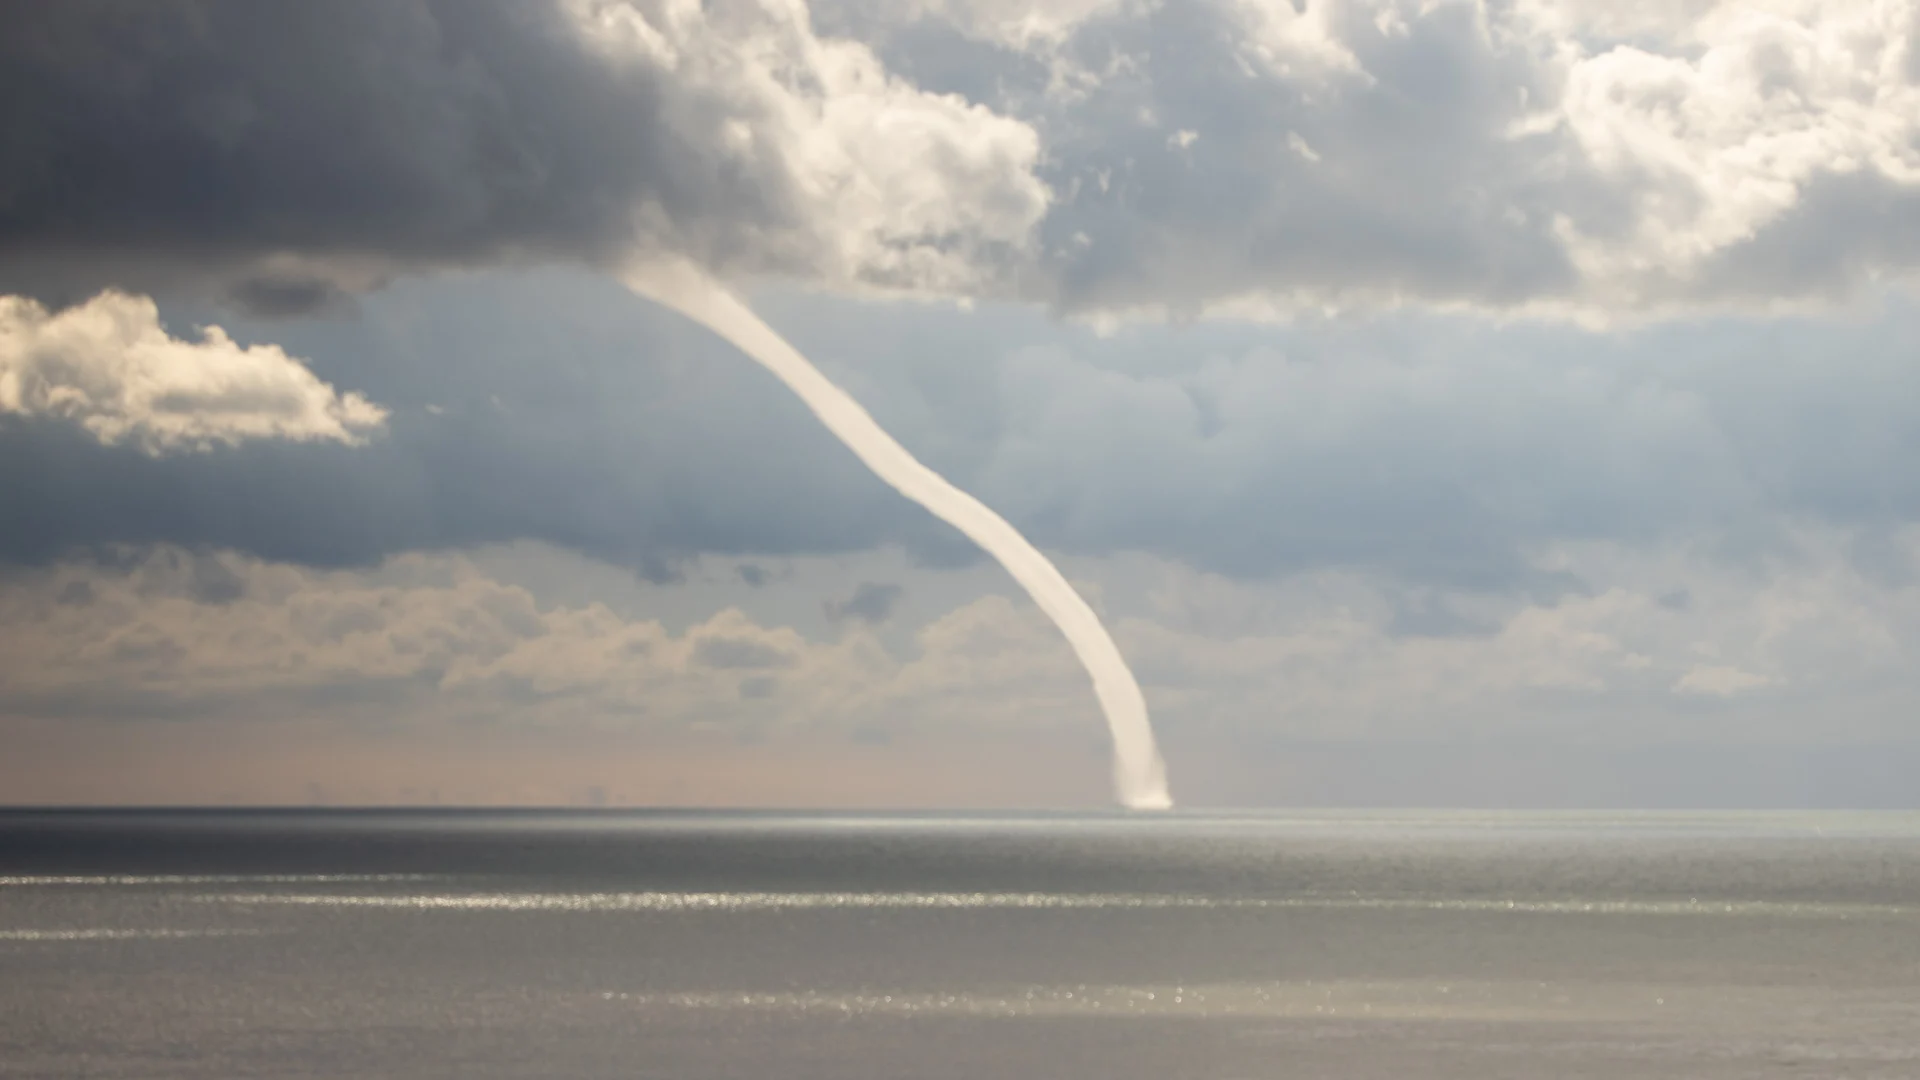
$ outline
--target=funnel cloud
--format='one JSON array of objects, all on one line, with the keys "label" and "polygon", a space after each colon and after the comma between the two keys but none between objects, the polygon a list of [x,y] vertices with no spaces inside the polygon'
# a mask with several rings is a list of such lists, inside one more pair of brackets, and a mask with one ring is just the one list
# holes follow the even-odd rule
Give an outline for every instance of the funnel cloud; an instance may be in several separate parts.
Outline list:
[{"label": "funnel cloud", "polygon": [[629,269],[623,279],[636,292],[684,314],[742,350],[792,390],[822,423],[882,480],[967,536],[999,562],[1064,634],[1092,681],[1112,737],[1115,798],[1132,810],[1158,810],[1172,807],[1164,770],[1139,685],[1104,625],[1058,569],[1004,518],[914,458],[861,407],[734,296],[691,267],[645,264]]}]

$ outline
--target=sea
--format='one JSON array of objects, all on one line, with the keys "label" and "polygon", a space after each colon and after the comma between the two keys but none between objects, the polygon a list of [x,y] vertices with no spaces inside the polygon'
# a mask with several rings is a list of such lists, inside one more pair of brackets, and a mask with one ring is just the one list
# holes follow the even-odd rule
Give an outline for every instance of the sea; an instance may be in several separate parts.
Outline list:
[{"label": "sea", "polygon": [[1920,815],[1426,812],[908,815],[669,812],[0,810],[0,1077],[787,1078],[1461,1078],[1920,1078]]}]

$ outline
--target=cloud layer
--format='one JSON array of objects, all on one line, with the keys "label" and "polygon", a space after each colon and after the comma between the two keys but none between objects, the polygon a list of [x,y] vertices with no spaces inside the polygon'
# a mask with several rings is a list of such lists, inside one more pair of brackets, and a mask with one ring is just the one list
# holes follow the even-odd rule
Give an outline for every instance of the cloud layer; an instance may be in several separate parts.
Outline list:
[{"label": "cloud layer", "polygon": [[[1620,336],[1427,318],[1276,329],[1222,323],[1186,328],[1140,327],[1106,338],[1011,308],[951,310],[764,296],[760,305],[915,451],[1054,552],[1147,552],[1241,579],[1336,568],[1385,573],[1410,583],[1528,591],[1565,585],[1543,577],[1532,555],[1556,541],[1698,542],[1736,563],[1779,548],[1782,522],[1882,532],[1920,518],[1920,489],[1909,471],[1886,466],[1914,453],[1920,403],[1912,306],[1894,300],[1866,321],[1699,322]],[[537,539],[666,578],[681,561],[704,552],[747,556],[850,552],[897,544],[935,565],[976,557],[968,545],[869,478],[772,380],[692,327],[583,275],[544,273],[404,285],[326,321],[230,324],[239,340],[284,340],[328,384],[358,391],[392,411],[381,436],[365,445],[267,443],[162,459],[76,437],[63,424],[19,422],[0,431],[0,477],[19,516],[0,539],[0,559],[38,561],[93,544],[158,542],[227,548],[319,565],[368,565],[396,552]]]},{"label": "cloud layer", "polygon": [[147,454],[235,445],[250,439],[358,443],[386,420],[387,412],[356,393],[341,394],[279,348],[269,344],[239,347],[218,327],[205,327],[198,342],[171,337],[160,323],[156,305],[148,298],[109,292],[56,314],[23,297],[0,296],[0,415],[57,418],[75,423],[104,445],[128,444]]},{"label": "cloud layer", "polygon": [[296,309],[409,270],[530,260],[608,260],[661,251],[689,256],[731,277],[1030,301],[1090,313],[1294,312],[1418,303],[1616,320],[1693,309],[1824,303],[1910,272],[1920,254],[1920,8],[1911,0],[1723,2],[1622,8],[1585,1],[1375,0],[1006,3],[968,0],[876,5],[830,0],[447,2],[354,0],[269,19],[242,0],[166,0],[122,24],[117,4],[13,2],[1,54],[0,287],[70,301],[108,284],[144,292],[187,270],[261,310]]},{"label": "cloud layer", "polygon": [[[656,618],[592,600],[556,601],[457,556],[403,556],[369,572],[321,572],[236,556],[163,548],[114,561],[69,562],[15,577],[0,595],[0,716],[50,719],[326,719],[396,726],[450,720],[550,730],[869,740],[972,731],[1097,736],[1097,717],[1071,653],[1034,608],[994,594],[939,606],[892,637],[856,619],[819,624],[811,631],[731,605],[672,629]],[[1554,745],[1859,744],[1906,741],[1920,647],[1920,577],[1892,588],[1851,565],[1847,533],[1799,532],[1790,555],[1734,570],[1677,547],[1638,552],[1613,544],[1564,545],[1542,556],[1597,586],[1534,601],[1398,585],[1365,575],[1325,571],[1252,587],[1157,559],[1085,560],[1073,569],[1102,603],[1170,738],[1412,743],[1435,738],[1535,738]],[[1920,555],[1920,531],[1905,529],[1892,540],[1910,562]]]},{"label": "cloud layer", "polygon": [[[882,40],[881,54],[914,77],[969,93],[1036,124],[1049,150],[1041,172],[1061,195],[1043,226],[1053,301],[1069,307],[1191,314],[1213,308],[1262,313],[1417,302],[1567,314],[1598,321],[1681,310],[1832,300],[1867,282],[1908,274],[1919,251],[1920,9],[1908,1],[1700,3],[1625,8],[1571,1],[1489,5],[1475,0],[1314,0],[1301,4],[1206,0],[1194,3],[1049,4],[1027,33],[990,2],[900,6],[892,23],[860,5],[827,5],[828,21]],[[950,59],[959,41],[976,43],[963,63]]]}]

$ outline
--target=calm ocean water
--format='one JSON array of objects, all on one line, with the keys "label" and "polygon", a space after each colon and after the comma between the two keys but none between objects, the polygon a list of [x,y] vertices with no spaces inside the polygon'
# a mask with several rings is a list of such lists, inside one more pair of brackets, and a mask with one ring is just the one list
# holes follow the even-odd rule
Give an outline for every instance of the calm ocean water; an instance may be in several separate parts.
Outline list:
[{"label": "calm ocean water", "polygon": [[1920,1077],[1920,815],[1378,814],[932,816],[435,812],[0,812],[0,1075],[11,1077],[1022,1077],[1183,1078]]}]

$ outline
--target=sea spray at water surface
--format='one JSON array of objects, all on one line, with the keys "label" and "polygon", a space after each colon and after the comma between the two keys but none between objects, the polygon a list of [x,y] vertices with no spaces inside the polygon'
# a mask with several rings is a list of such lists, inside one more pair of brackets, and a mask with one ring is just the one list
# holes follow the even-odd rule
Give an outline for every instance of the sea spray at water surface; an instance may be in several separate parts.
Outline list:
[{"label": "sea spray at water surface", "polygon": [[629,269],[623,278],[630,289],[688,316],[746,353],[794,391],[817,418],[884,482],[957,529],[995,558],[1058,626],[1088,672],[1109,727],[1113,746],[1116,798],[1131,809],[1165,809],[1171,806],[1165,774],[1140,688],[1110,635],[1087,603],[1042,553],[998,514],[914,458],[851,397],[834,384],[734,295],[691,266],[649,263]]}]

